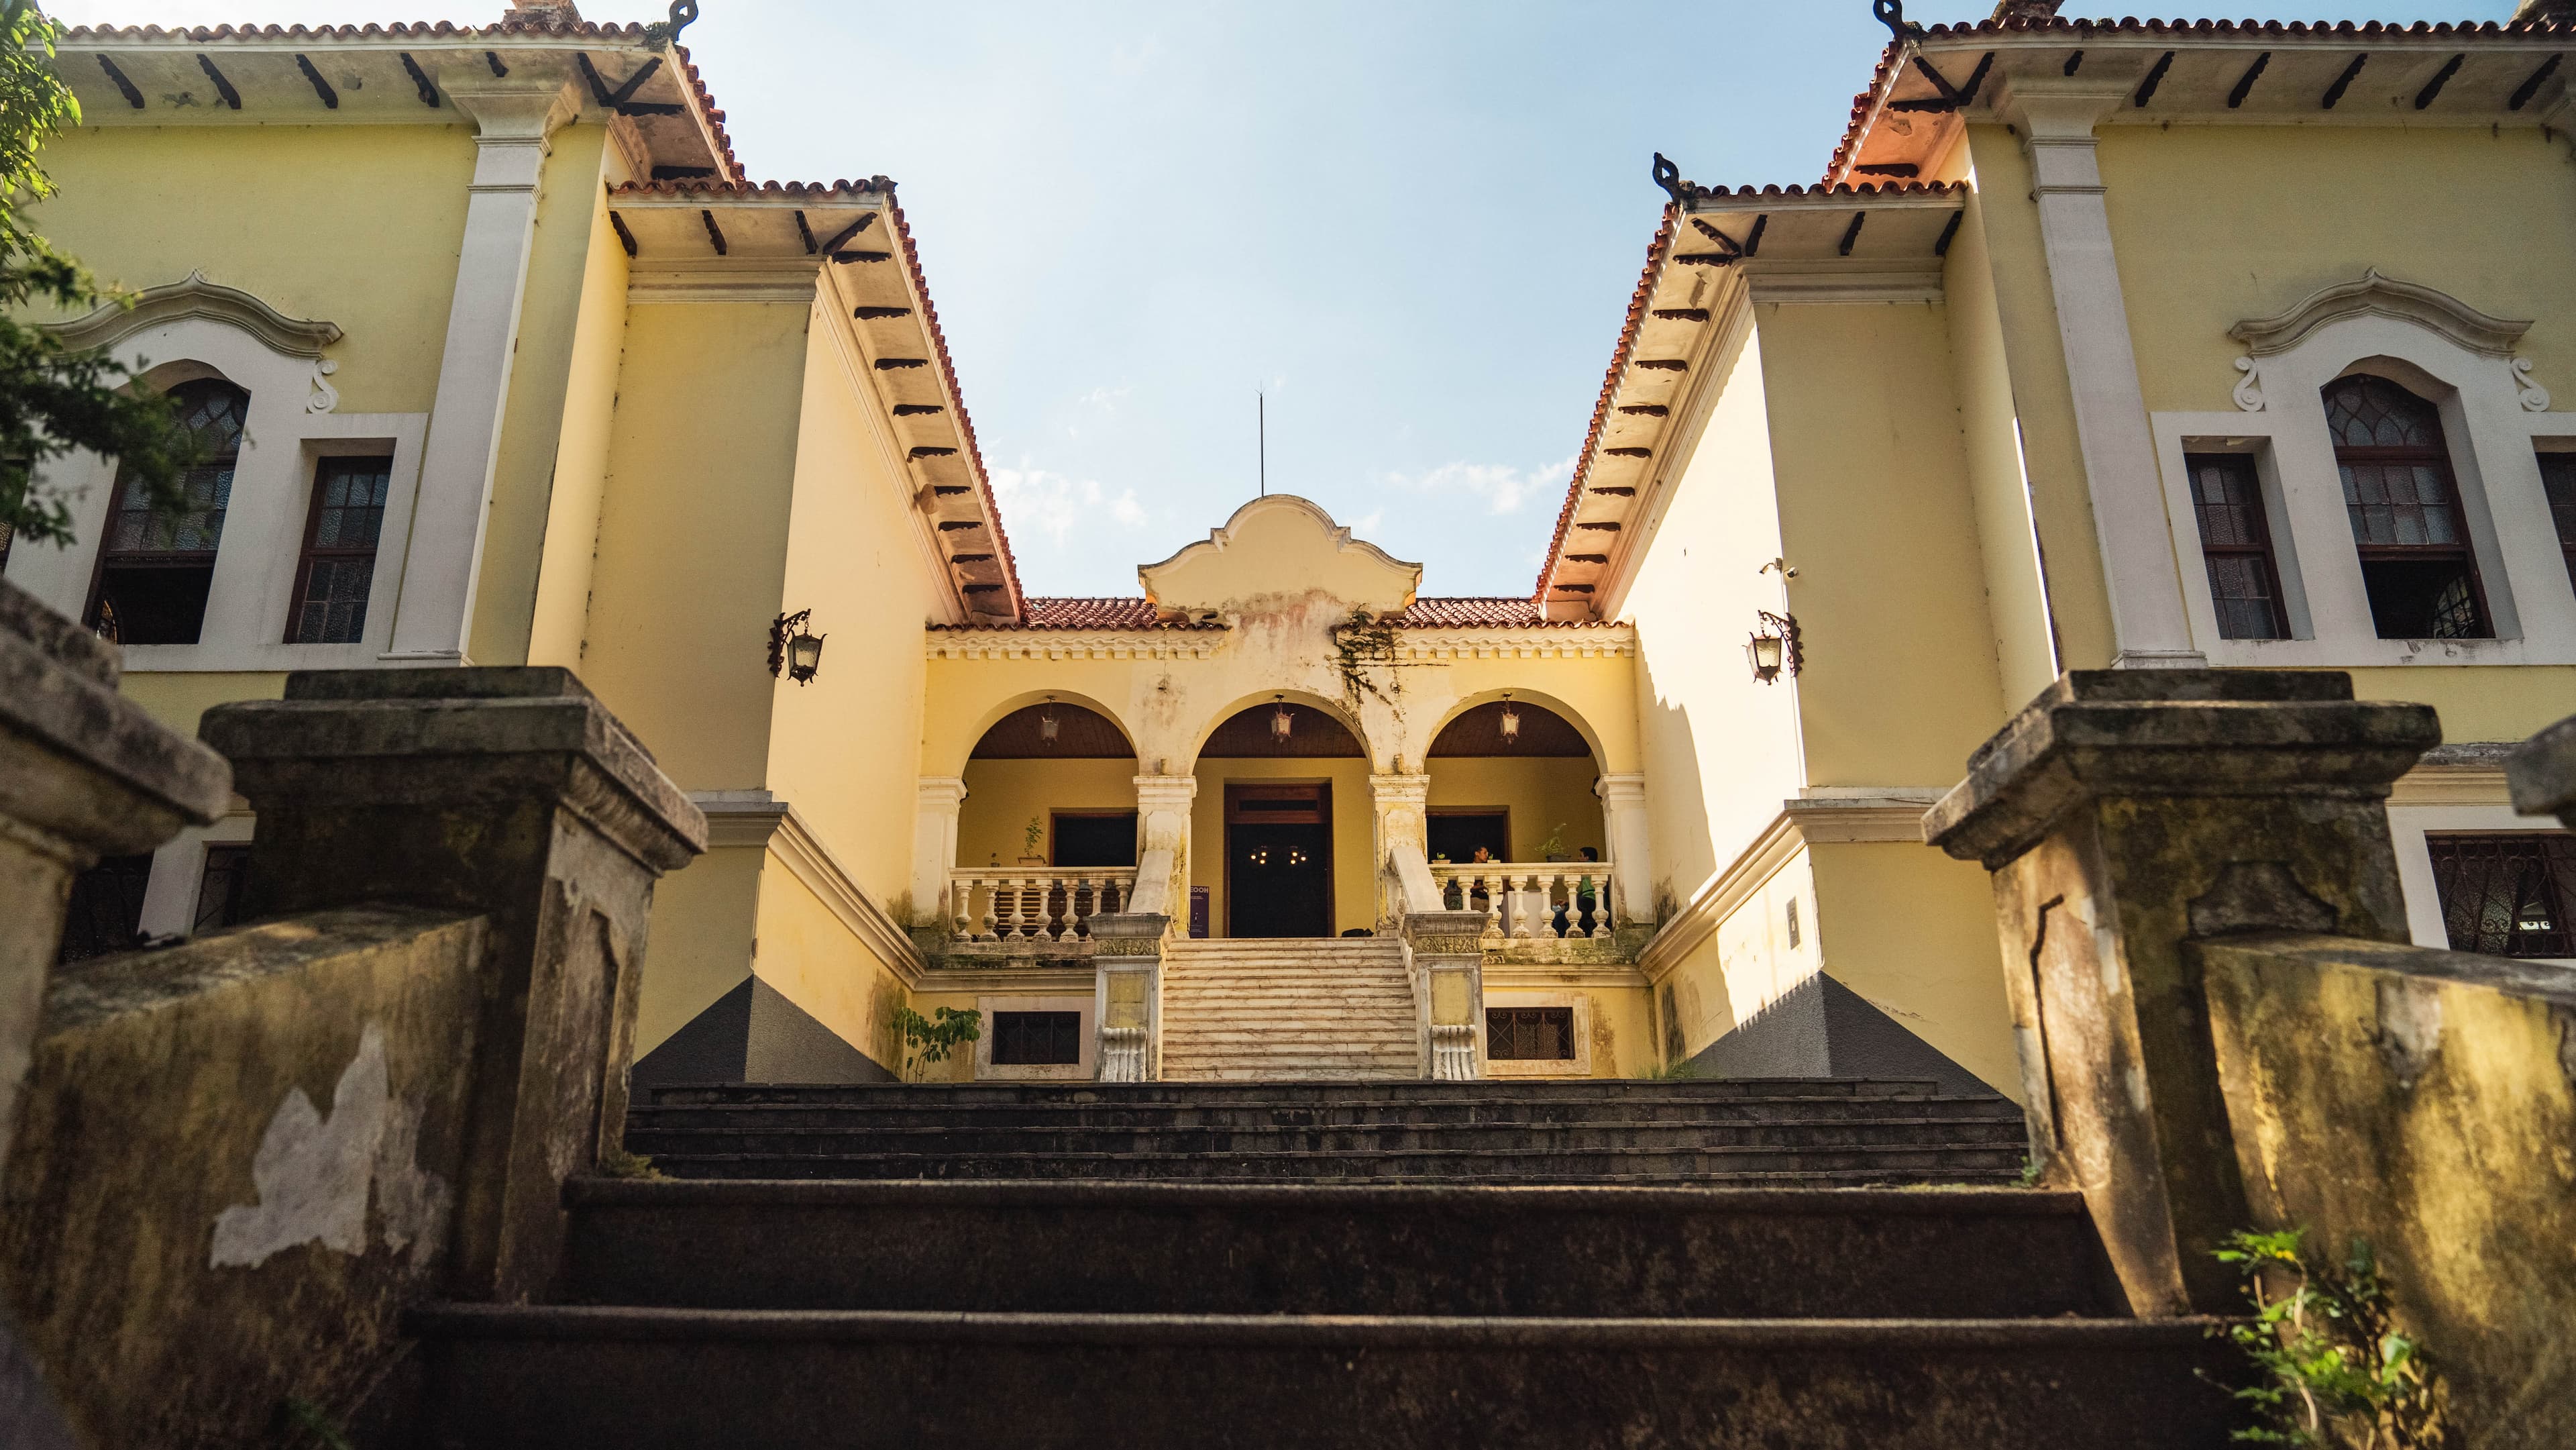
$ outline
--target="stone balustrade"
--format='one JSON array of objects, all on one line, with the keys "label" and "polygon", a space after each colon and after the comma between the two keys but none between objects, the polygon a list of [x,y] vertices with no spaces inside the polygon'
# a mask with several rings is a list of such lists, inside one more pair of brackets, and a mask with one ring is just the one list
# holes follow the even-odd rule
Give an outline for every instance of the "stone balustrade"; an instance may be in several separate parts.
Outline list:
[{"label": "stone balustrade", "polygon": [[1429,863],[1444,909],[1482,912],[1486,918],[1485,936],[1487,941],[1613,937],[1616,925],[1611,862],[1565,863]]},{"label": "stone balustrade", "polygon": [[1049,943],[1069,947],[1089,939],[1092,917],[1129,910],[1139,875],[1137,867],[1072,868],[1024,867],[1020,868],[962,868],[951,871],[949,887],[953,930],[958,941],[989,943]]}]

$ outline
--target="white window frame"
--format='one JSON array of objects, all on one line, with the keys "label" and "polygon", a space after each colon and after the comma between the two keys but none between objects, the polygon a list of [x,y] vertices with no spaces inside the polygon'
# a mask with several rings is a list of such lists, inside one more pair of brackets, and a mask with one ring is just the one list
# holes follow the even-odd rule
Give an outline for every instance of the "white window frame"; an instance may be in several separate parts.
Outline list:
[{"label": "white window frame", "polygon": [[[2266,355],[2238,393],[2255,411],[2150,414],[2193,643],[2214,666],[2355,668],[2400,665],[2576,664],[2576,603],[2541,484],[2537,453],[2554,442],[2576,438],[2576,413],[2532,410],[2527,400],[2543,397],[2512,360],[2471,350],[2421,322],[2373,313],[2324,322],[2290,348]],[[2387,377],[2437,404],[2496,638],[2476,640],[2381,639],[2373,626],[2320,392],[2329,382],[2358,371]],[[2292,639],[2233,640],[2220,637],[2184,457],[2200,452],[2251,452],[2258,458]]]},{"label": "white window frame", "polygon": [[[428,414],[344,414],[326,410],[336,399],[311,358],[280,354],[246,329],[219,319],[195,315],[149,326],[119,340],[115,348],[156,388],[200,377],[218,377],[248,391],[251,400],[198,643],[126,646],[126,672],[262,672],[377,666],[389,648],[427,428]],[[319,461],[327,456],[392,456],[393,470],[362,641],[346,644],[284,643]],[[76,542],[66,549],[20,540],[8,560],[7,577],[59,612],[78,619],[86,606],[115,491],[116,465],[95,453],[81,452],[52,461],[42,471],[43,485],[70,493]]]},{"label": "white window frame", "polygon": [[[2392,804],[2387,811],[2406,909],[2410,937],[2417,946],[2449,950],[2450,943],[2429,852],[2428,834],[2521,834],[2562,833],[2556,818],[2517,815],[2508,805],[2450,805],[2404,806]],[[2576,959],[2532,959],[2576,966]]]}]

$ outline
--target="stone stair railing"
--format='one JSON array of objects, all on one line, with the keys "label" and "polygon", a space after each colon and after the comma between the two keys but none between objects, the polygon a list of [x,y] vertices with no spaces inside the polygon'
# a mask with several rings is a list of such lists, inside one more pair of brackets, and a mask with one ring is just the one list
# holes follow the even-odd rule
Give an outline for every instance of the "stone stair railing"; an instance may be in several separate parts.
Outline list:
[{"label": "stone stair railing", "polygon": [[1482,935],[1490,945],[1509,940],[1584,938],[1609,939],[1615,928],[1611,864],[1607,861],[1568,863],[1428,863],[1445,911],[1480,911],[1487,917]]},{"label": "stone stair railing", "polygon": [[1093,917],[1124,910],[1135,894],[1138,868],[962,868],[951,871],[950,890],[955,936],[962,942],[1018,944],[1049,943],[1069,947],[1088,940]]},{"label": "stone stair railing", "polygon": [[1391,839],[1384,875],[1400,912],[1398,918],[1409,980],[1414,987],[1422,1038],[1424,1076],[1433,1080],[1466,1081],[1483,1077],[1483,1024],[1482,975],[1486,913],[1448,909],[1421,842],[1407,832]]},{"label": "stone stair railing", "polygon": [[[1971,758],[1967,778],[1924,818],[1926,840],[1992,872],[2007,993],[2042,1186],[2080,1190],[2126,1299],[2142,1317],[2243,1312],[2235,1273],[2212,1254],[2233,1230],[2304,1229],[2310,1253],[2339,1263],[2355,1241],[2371,1244],[2387,1277],[2400,1327],[2442,1362],[2462,1443],[2576,1444],[2576,1401],[2562,1392],[2576,1368],[2565,1327],[2576,1322],[2576,1281],[2537,1246],[2576,1243],[2576,973],[2565,967],[2412,945],[2385,803],[2392,786],[2441,735],[2428,706],[2354,700],[2349,676],[2330,672],[2136,670],[2063,676]],[[2520,746],[2507,761],[2516,808],[2576,825],[2576,718]]]}]

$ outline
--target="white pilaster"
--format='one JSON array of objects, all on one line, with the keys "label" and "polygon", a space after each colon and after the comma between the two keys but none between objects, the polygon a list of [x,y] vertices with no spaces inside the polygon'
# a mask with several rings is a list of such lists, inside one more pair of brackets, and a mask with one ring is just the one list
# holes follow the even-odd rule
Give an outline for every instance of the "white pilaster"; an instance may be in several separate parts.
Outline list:
[{"label": "white pilaster", "polygon": [[1127,908],[1130,912],[1161,913],[1174,918],[1185,932],[1187,925],[1191,808],[1199,785],[1194,775],[1140,775],[1133,778],[1137,796],[1140,871],[1135,902]]},{"label": "white pilaster", "polygon": [[1656,918],[1651,879],[1645,781],[1643,774],[1603,775],[1595,784],[1595,792],[1604,803],[1605,835],[1617,895],[1614,908],[1619,925],[1652,923]]},{"label": "white pilaster", "polygon": [[914,917],[948,921],[951,916],[947,894],[951,870],[956,864],[960,808],[969,793],[961,777],[923,777],[919,779],[911,893]]},{"label": "white pilaster", "polygon": [[508,393],[532,240],[538,188],[551,134],[577,113],[567,87],[452,88],[447,95],[478,124],[478,155],[470,191],[455,286],[387,658],[412,663],[464,663],[503,412]]},{"label": "white pilaster", "polygon": [[2094,132],[2097,122],[2130,94],[2135,78],[2086,76],[2078,79],[2017,79],[1998,104],[2022,131],[2030,155],[2044,251],[2066,363],[2080,448],[2112,613],[2116,668],[2207,666],[2193,644],[2116,262]]},{"label": "white pilaster", "polygon": [[1382,900],[1378,914],[1382,926],[1410,911],[1442,910],[1439,890],[1428,869],[1426,808],[1430,777],[1426,774],[1390,774],[1372,774],[1370,780],[1374,817],[1374,849],[1383,897],[1389,884],[1402,893],[1399,899]]}]

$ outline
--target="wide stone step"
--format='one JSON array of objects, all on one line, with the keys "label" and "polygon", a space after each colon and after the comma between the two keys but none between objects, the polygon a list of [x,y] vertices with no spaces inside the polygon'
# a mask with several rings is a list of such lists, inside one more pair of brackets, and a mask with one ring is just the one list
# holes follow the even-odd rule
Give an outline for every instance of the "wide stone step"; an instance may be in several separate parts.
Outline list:
[{"label": "wide stone step", "polygon": [[1024,1312],[1388,1314],[1650,1317],[2040,1317],[2111,1312],[2098,1295],[2092,1233],[2079,1196],[2014,1188],[1782,1192],[1736,1189],[1387,1187],[1364,1185],[1042,1184],[921,1182],[757,1183],[582,1179],[569,1186],[568,1295],[577,1302],[693,1307],[905,1310],[967,1307]]},{"label": "wide stone step", "polygon": [[625,1450],[700,1450],[704,1446],[819,1447],[1167,1447],[1608,1446],[1751,1450],[1996,1450],[2059,1445],[2094,1450],[2217,1450],[2228,1443],[2230,1349],[2204,1320],[1962,1319],[1757,1320],[987,1314],[470,1305],[412,1315],[430,1388],[424,1443],[487,1450],[614,1444]]},{"label": "wide stone step", "polygon": [[650,1089],[654,1104],[865,1104],[942,1109],[980,1105],[1160,1107],[1326,1107],[1357,1104],[1388,1107],[1418,1104],[1433,1108],[1512,1103],[1549,1104],[1578,1101],[1608,1101],[1659,1106],[1758,1099],[1932,1099],[1941,1096],[1929,1079],[1811,1078],[1733,1078],[1700,1080],[1589,1079],[1546,1081],[1415,1082],[1404,1084],[1275,1083],[1252,1085],[1053,1083],[900,1084],[896,1083],[708,1083],[663,1085]]},{"label": "wide stone step", "polygon": [[1179,1153],[1183,1154],[1498,1151],[1553,1154],[1610,1149],[1650,1149],[1672,1153],[1712,1148],[1897,1148],[1932,1142],[2018,1149],[2027,1141],[2019,1124],[1943,1122],[1899,1117],[1838,1122],[1710,1125],[1601,1123],[1432,1125],[1381,1125],[1369,1127],[1195,1128],[944,1126],[789,1129],[770,1124],[682,1129],[629,1128],[629,1149],[649,1155],[763,1152],[1044,1153]]},{"label": "wide stone step", "polygon": [[845,1148],[826,1138],[808,1152],[786,1151],[774,1138],[733,1152],[668,1150],[654,1156],[656,1168],[675,1176],[883,1179],[1219,1179],[1261,1181],[1380,1179],[1569,1183],[1624,1180],[1719,1181],[1740,1173],[1783,1174],[1806,1178],[1849,1171],[1914,1176],[1914,1182],[1951,1181],[1958,1173],[2017,1176],[2026,1158],[2022,1146],[1937,1139],[1898,1145],[1609,1147],[1538,1150],[1437,1148],[1243,1151],[902,1152]]},{"label": "wide stone step", "polygon": [[628,1123],[634,1128],[991,1127],[1177,1127],[1263,1131],[1281,1128],[1426,1128],[1444,1124],[1601,1123],[1684,1126],[1849,1121],[1898,1114],[1923,1120],[2002,1123],[2022,1132],[2023,1114],[2007,1100],[1989,1096],[1760,1096],[1640,1101],[1598,1096],[1547,1098],[1459,1096],[1428,1100],[1373,1093],[1327,1101],[1127,1101],[1112,1093],[1060,1099],[954,1102],[933,1091],[860,1102],[800,1099],[734,1103],[685,1103],[632,1109]]}]

